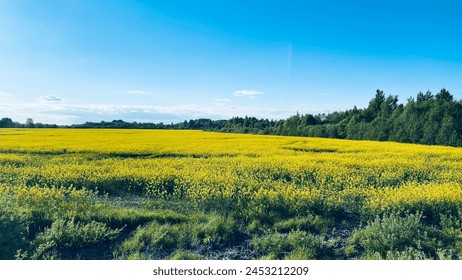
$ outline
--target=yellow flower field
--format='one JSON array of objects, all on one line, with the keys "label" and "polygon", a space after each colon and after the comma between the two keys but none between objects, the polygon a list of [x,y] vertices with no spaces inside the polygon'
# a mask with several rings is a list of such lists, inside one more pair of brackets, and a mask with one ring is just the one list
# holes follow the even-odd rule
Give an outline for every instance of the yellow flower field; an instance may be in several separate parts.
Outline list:
[{"label": "yellow flower field", "polygon": [[[15,198],[18,202],[15,207],[25,209],[29,203],[38,209],[39,201],[59,201],[56,207],[67,208],[76,215],[81,212],[73,201],[82,201],[82,196],[93,197],[85,202],[108,203],[114,198],[122,200],[135,197],[145,205],[167,201],[184,203],[201,211],[212,212],[231,217],[244,226],[243,231],[250,235],[263,234],[258,228],[271,231],[278,222],[302,218],[312,215],[325,218],[340,227],[340,222],[347,228],[349,219],[353,216],[356,223],[351,230],[358,227],[358,220],[365,222],[389,213],[406,216],[412,213],[421,213],[423,218],[438,224],[441,216],[458,217],[462,200],[462,149],[458,148],[382,142],[337,140],[331,139],[232,134],[195,131],[165,130],[19,129],[1,129],[0,134],[0,194]],[[367,249],[363,243],[352,244],[358,254]],[[458,244],[462,234],[453,241]],[[106,199],[98,198],[106,193]]]}]

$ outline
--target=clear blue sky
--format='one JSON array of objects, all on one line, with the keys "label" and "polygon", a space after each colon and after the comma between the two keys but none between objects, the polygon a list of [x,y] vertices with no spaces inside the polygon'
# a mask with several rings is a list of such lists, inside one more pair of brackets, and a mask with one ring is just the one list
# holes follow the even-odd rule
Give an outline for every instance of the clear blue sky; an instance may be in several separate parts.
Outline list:
[{"label": "clear blue sky", "polygon": [[277,119],[299,113],[320,113],[366,106],[378,87],[388,94],[398,95],[401,102],[421,91],[430,90],[436,92],[445,87],[458,99],[462,99],[462,2],[453,0],[421,1],[392,0],[386,1],[294,1],[210,0],[192,1],[165,0],[149,1],[57,0],[0,0],[0,116],[23,122],[30,116],[37,122],[66,124],[118,119],[130,121],[177,122],[187,119],[203,117],[219,119],[245,115]]}]

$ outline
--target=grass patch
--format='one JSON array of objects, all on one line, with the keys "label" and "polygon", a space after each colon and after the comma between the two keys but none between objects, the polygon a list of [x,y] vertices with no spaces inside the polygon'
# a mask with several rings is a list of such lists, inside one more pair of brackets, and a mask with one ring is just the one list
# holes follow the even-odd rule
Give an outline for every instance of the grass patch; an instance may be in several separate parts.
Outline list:
[{"label": "grass patch", "polygon": [[257,236],[253,238],[251,243],[258,256],[262,259],[314,259],[318,258],[323,247],[322,242],[322,237],[302,231],[296,230],[287,234],[277,233],[269,233],[262,236]]},{"label": "grass patch", "polygon": [[333,224],[333,219],[329,218],[324,218],[318,215],[309,214],[305,217],[296,217],[285,220],[280,221],[274,224],[274,229],[278,231],[278,232],[287,233],[291,231],[298,230],[310,232],[318,234],[323,233],[325,234]]}]

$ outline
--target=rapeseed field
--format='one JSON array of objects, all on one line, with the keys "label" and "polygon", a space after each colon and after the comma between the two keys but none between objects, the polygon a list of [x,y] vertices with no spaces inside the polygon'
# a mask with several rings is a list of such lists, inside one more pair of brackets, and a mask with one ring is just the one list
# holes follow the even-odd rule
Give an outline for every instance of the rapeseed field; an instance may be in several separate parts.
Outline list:
[{"label": "rapeseed field", "polygon": [[45,129],[1,129],[0,135],[0,259],[462,259],[462,148],[384,142],[340,140],[315,138],[230,134],[195,131],[167,130]]}]

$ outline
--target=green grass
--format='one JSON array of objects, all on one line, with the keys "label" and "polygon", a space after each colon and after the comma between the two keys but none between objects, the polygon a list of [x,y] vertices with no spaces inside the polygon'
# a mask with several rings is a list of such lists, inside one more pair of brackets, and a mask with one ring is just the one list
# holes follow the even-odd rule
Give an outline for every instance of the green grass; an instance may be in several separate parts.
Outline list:
[{"label": "green grass", "polygon": [[252,245],[257,255],[262,259],[314,259],[319,258],[323,246],[321,237],[303,231],[295,230],[297,231],[292,231],[286,234],[278,233],[269,233],[262,236],[255,236],[252,240]]},{"label": "green grass", "polygon": [[428,219],[420,212],[395,212],[385,213],[370,220],[354,221],[347,219],[340,222],[333,217],[309,213],[303,216],[279,218],[273,223],[256,219],[248,220],[219,212],[207,211],[186,200],[141,199],[135,195],[128,199],[100,196],[92,192],[83,192],[78,196],[73,194],[76,190],[61,190],[69,195],[64,204],[61,198],[52,198],[43,203],[36,201],[27,204],[16,199],[12,192],[2,192],[0,196],[0,259],[190,259],[206,259],[227,258],[250,259],[450,259],[459,259],[462,255],[462,222],[460,210],[450,214],[442,214],[437,218]]}]

